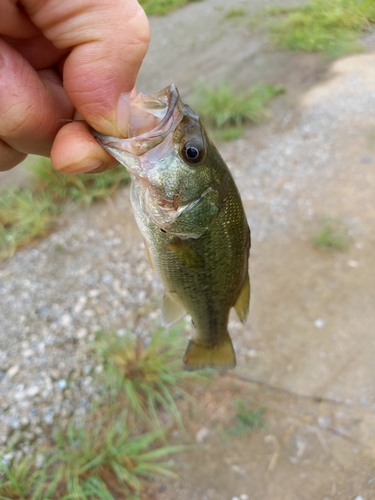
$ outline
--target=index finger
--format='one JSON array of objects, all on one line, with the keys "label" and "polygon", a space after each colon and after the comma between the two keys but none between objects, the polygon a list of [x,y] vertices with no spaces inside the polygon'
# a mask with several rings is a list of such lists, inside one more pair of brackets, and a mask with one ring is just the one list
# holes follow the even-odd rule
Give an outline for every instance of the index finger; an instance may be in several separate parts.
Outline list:
[{"label": "index finger", "polygon": [[64,65],[63,82],[67,95],[75,107],[93,128],[104,134],[117,136],[126,135],[130,116],[130,92],[134,87],[137,74],[147,50],[150,35],[147,17],[136,0],[63,0],[24,0],[23,3],[34,24],[41,29],[46,37],[52,41],[55,46],[61,49],[72,49]]}]

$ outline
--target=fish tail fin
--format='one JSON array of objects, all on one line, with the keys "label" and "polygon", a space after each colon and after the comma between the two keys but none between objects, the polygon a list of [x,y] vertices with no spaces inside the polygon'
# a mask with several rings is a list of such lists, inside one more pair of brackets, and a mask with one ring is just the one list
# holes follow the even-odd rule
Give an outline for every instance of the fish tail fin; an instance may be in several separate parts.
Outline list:
[{"label": "fish tail fin", "polygon": [[235,354],[230,336],[227,334],[221,342],[213,345],[205,344],[193,339],[189,341],[184,357],[184,370],[191,371],[207,368],[213,368],[219,370],[225,370],[233,368],[236,366],[236,361]]}]

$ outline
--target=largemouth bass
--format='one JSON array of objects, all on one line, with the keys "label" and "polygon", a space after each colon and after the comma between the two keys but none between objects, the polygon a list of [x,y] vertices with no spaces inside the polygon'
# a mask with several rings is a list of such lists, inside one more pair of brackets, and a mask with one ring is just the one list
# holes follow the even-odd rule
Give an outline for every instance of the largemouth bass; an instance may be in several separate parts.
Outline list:
[{"label": "largemouth bass", "polygon": [[165,286],[162,310],[162,325],[169,326],[189,312],[196,330],[196,335],[189,343],[183,359],[186,370],[194,370],[208,367],[223,370],[235,367],[236,361],[233,346],[227,328],[230,310],[233,306],[240,320],[245,323],[249,310],[250,290],[248,263],[250,244],[250,232],[238,190],[227,166],[209,138],[199,117],[180,97],[177,89],[174,85],[151,95],[138,94],[131,102],[131,123],[129,129],[129,137],[124,139],[93,133],[101,145],[131,173],[131,201],[137,223],[143,236],[149,261]]}]

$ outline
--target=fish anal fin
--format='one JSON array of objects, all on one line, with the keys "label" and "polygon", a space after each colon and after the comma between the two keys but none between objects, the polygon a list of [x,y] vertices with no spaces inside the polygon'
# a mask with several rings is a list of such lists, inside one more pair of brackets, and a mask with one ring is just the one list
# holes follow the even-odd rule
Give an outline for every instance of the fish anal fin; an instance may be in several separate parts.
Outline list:
[{"label": "fish anal fin", "polygon": [[248,314],[249,310],[250,296],[250,283],[249,274],[247,273],[239,295],[234,306],[237,315],[241,322],[245,324]]},{"label": "fish anal fin", "polygon": [[191,371],[207,368],[213,368],[222,371],[236,367],[236,360],[232,342],[229,336],[227,334],[222,342],[212,345],[198,342],[200,340],[190,340],[184,356],[184,370]]},{"label": "fish anal fin", "polygon": [[173,298],[172,293],[165,292],[163,297],[163,301],[161,315],[161,320],[162,326],[168,327],[181,319],[186,314],[186,310]]},{"label": "fish anal fin", "polygon": [[175,253],[182,262],[189,267],[193,268],[204,267],[204,260],[186,241],[179,238],[175,238],[172,242],[164,244],[170,250]]}]

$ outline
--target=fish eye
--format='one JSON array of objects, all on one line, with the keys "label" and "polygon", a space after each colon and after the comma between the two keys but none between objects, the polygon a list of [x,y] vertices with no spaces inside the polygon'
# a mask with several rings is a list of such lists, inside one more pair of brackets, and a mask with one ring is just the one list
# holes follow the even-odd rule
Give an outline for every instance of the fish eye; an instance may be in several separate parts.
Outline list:
[{"label": "fish eye", "polygon": [[190,163],[196,163],[200,162],[204,155],[204,149],[202,144],[200,141],[196,141],[192,140],[193,141],[187,141],[184,145],[181,151],[182,154],[185,160]]}]

